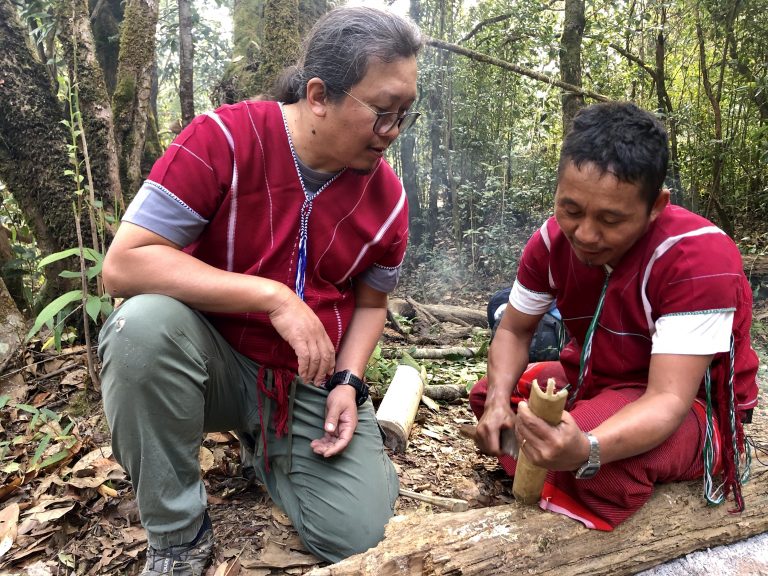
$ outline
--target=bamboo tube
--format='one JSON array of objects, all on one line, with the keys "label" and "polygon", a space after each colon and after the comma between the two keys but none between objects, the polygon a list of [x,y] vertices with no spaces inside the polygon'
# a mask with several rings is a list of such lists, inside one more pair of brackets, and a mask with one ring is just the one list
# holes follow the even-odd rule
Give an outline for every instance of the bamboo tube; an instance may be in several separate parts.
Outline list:
[{"label": "bamboo tube", "polygon": [[[513,483],[513,494],[515,499],[525,504],[535,504],[539,501],[546,476],[547,470],[531,463],[527,458],[524,451],[520,448],[517,462],[516,471]],[[567,396],[567,390],[563,389],[555,393],[555,379],[549,378],[547,385],[546,393],[542,391],[535,379],[532,383],[529,406],[533,413],[553,426],[560,423]]]},{"label": "bamboo tube", "polygon": [[376,414],[378,422],[385,434],[385,445],[398,453],[404,452],[408,443],[408,438],[420,403],[424,388],[423,380],[418,370],[408,365],[399,365]]}]

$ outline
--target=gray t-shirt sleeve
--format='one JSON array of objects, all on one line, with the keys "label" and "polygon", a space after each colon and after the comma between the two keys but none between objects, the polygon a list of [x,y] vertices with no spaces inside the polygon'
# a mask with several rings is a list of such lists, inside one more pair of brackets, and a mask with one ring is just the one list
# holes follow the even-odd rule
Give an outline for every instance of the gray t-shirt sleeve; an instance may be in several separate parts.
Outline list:
[{"label": "gray t-shirt sleeve", "polygon": [[180,199],[161,185],[150,180],[146,180],[124,214],[122,220],[145,228],[182,247],[189,245],[197,239],[208,222]]},{"label": "gray t-shirt sleeve", "polygon": [[375,265],[375,264],[357,276],[363,281],[371,287],[382,292],[391,293],[396,287],[398,283],[400,275],[400,267],[386,268]]}]

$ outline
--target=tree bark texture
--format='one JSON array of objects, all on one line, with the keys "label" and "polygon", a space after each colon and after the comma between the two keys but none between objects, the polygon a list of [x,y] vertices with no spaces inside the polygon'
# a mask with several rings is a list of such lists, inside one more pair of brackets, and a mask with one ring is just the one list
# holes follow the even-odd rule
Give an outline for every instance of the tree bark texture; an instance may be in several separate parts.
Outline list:
[{"label": "tree bark texture", "polygon": [[[582,83],[581,56],[581,49],[585,23],[585,0],[565,0],[564,23],[563,32],[560,41],[560,73],[562,81],[577,86],[581,87]],[[584,98],[582,94],[565,91],[562,95],[562,111],[563,133],[568,133],[573,118],[580,108],[584,106]]]},{"label": "tree bark texture", "polygon": [[70,0],[60,18],[61,31],[60,38],[64,49],[65,59],[69,64],[70,77],[77,80],[79,106],[87,143],[96,199],[101,201],[107,211],[114,212],[114,207],[118,206],[120,211],[124,211],[120,179],[119,168],[112,116],[112,110],[102,70],[96,54],[96,47],[85,0]]},{"label": "tree bark texture", "polygon": [[741,514],[729,514],[730,503],[715,507],[707,506],[702,496],[701,481],[659,486],[648,503],[636,514],[612,532],[593,531],[566,517],[517,503],[490,508],[474,509],[462,513],[418,514],[393,518],[386,527],[385,539],[376,547],[338,563],[311,571],[308,576],[470,576],[485,576],[519,574],[562,576],[622,576],[632,574],[700,549],[731,543],[768,531],[768,494],[765,489],[768,478],[768,468],[754,463],[752,480],[743,488],[748,508]]},{"label": "tree bark texture", "polygon": [[117,83],[113,98],[113,111],[123,193],[128,201],[134,196],[140,187],[142,178],[141,163],[145,143],[150,104],[152,77],[155,64],[155,32],[158,19],[158,0],[129,0],[126,6],[120,41],[120,52]]},{"label": "tree bark texture", "polygon": [[[488,322],[486,312],[465,307],[450,305],[444,305],[418,304],[418,307],[427,312],[437,320],[441,322],[451,322],[459,324],[488,328]],[[395,313],[408,318],[415,318],[417,315],[417,311],[412,304],[405,300],[397,298],[391,298],[388,303],[389,309]]]},{"label": "tree bark texture", "polygon": [[191,0],[178,0],[179,34],[179,90],[182,125],[187,126],[195,116],[194,104],[193,66],[194,58],[194,48],[192,30],[192,23]]},{"label": "tree bark texture", "polygon": [[[0,52],[0,156],[0,177],[17,201],[32,230],[42,253],[49,254],[77,245],[77,237],[69,199],[74,189],[73,180],[64,173],[71,168],[67,147],[68,135],[61,121],[63,117],[62,109],[54,94],[44,65],[37,59],[27,41],[29,36],[17,16],[15,6],[8,0],[0,0],[0,46],[5,47]],[[62,268],[54,266],[49,269],[50,288],[61,280],[54,276]]]},{"label": "tree bark texture", "polygon": [[264,19],[265,29],[259,69],[257,92],[268,93],[277,77],[285,67],[295,62],[297,58],[300,44],[299,31],[299,0],[266,0]]},{"label": "tree bark texture", "polygon": [[119,43],[117,39],[120,33],[120,25],[123,19],[123,0],[89,0],[92,33],[94,38],[96,55],[99,61],[108,93],[111,97],[114,92],[117,81],[117,74],[119,54]]}]

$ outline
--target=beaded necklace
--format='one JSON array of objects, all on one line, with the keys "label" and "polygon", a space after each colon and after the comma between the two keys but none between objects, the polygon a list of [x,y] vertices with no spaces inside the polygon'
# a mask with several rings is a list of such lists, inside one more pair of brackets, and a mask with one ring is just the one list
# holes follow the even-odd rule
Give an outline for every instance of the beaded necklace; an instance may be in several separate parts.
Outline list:
[{"label": "beaded necklace", "polygon": [[288,125],[282,102],[279,103],[285,130],[294,164],[304,195],[304,200],[300,211],[299,220],[299,245],[295,284],[295,292],[303,302],[307,261],[308,228],[309,220],[313,206],[312,202],[320,193],[326,189],[343,173],[345,169],[343,169],[328,181],[315,192],[310,192],[307,188],[300,167]]}]

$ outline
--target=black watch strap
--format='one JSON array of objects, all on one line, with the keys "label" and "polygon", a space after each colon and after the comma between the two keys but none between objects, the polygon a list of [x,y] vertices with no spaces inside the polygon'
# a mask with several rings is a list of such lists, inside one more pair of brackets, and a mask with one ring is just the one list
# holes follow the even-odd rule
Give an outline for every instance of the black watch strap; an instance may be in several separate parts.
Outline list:
[{"label": "black watch strap", "polygon": [[369,387],[363,380],[356,376],[349,370],[345,370],[334,373],[330,379],[326,381],[325,387],[329,392],[339,385],[344,384],[352,386],[356,392],[356,405],[359,407],[369,398]]}]

